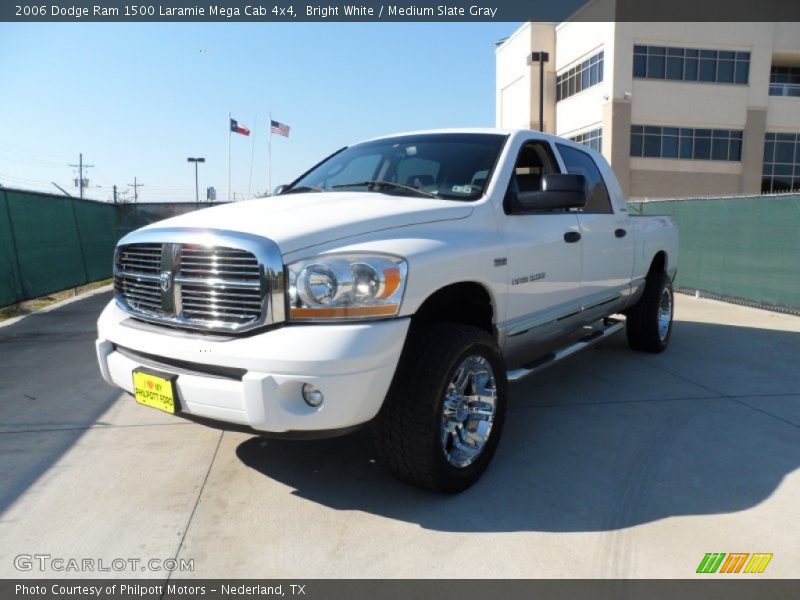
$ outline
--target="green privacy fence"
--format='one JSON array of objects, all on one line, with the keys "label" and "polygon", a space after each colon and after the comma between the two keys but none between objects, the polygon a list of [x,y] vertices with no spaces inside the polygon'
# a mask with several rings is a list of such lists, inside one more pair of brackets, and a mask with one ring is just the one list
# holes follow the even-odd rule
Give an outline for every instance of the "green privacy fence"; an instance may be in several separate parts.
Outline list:
[{"label": "green privacy fence", "polygon": [[[632,212],[673,215],[680,229],[680,253],[676,285],[682,288],[701,291],[725,298],[800,312],[800,195],[664,200],[630,204]],[[61,196],[0,188],[0,307],[110,277],[114,245],[124,234],[146,224],[197,209],[199,205],[186,203],[130,204],[115,205]]]},{"label": "green privacy fence", "polygon": [[665,214],[673,216],[679,226],[680,236],[680,252],[676,285],[681,288],[700,291],[726,299],[796,312],[800,312],[800,194],[727,198],[661,200],[629,204],[632,210],[646,215]]},{"label": "green privacy fence", "polygon": [[197,209],[199,205],[184,203],[132,204],[117,205],[50,194],[0,188],[0,307],[106,278],[111,276],[113,249],[118,239],[128,232],[149,223]]}]

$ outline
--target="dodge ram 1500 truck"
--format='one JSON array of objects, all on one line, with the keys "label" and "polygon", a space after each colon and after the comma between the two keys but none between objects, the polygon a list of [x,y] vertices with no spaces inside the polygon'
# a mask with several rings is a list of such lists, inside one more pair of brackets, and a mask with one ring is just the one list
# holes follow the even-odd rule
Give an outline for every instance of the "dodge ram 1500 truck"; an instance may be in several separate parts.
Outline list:
[{"label": "dodge ram 1500 truck", "polygon": [[632,349],[660,353],[669,343],[673,311],[672,283],[677,259],[677,228],[669,217],[631,215],[612,169],[598,152],[567,140],[535,132],[482,129],[409,133],[367,141],[339,150],[270,197],[209,208],[159,222],[130,233],[120,240],[114,255],[114,298],[99,317],[96,350],[104,380],[133,394],[138,403],[211,425],[287,437],[331,436],[371,423],[380,457],[397,476],[411,484],[443,492],[462,491],[478,479],[494,455],[503,427],[510,381],[524,377],[625,327]]}]

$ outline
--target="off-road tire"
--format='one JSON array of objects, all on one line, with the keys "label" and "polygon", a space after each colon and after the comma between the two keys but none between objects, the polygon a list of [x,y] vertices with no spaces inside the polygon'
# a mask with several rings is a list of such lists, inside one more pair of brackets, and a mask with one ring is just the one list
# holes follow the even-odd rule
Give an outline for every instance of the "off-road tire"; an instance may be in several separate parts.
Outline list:
[{"label": "off-road tire", "polygon": [[[629,345],[633,350],[655,353],[664,352],[670,340],[672,329],[672,320],[674,309],[674,300],[671,280],[666,273],[658,272],[648,274],[643,294],[637,304],[627,311],[626,332]],[[665,336],[659,330],[659,310],[665,289],[669,295],[670,300],[669,313],[669,325]]]},{"label": "off-road tire", "polygon": [[[478,480],[487,467],[497,447],[503,429],[507,396],[507,380],[504,362],[497,344],[489,334],[478,328],[466,325],[447,323],[423,323],[412,326],[391,386],[375,424],[375,441],[380,458],[398,478],[412,485],[441,493],[455,493],[465,490]],[[466,357],[476,354],[487,359],[494,374],[496,389],[496,409],[492,427],[482,451],[472,463],[463,467],[455,467],[446,459],[441,442],[441,422],[445,392],[457,368]]]}]

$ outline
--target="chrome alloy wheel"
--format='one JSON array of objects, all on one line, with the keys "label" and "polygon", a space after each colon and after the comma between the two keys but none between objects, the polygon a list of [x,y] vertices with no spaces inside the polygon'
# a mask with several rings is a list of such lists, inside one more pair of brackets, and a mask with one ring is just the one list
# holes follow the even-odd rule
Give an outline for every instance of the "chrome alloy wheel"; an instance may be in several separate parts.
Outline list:
[{"label": "chrome alloy wheel", "polygon": [[440,428],[440,440],[446,460],[454,467],[463,468],[473,463],[482,452],[489,439],[497,410],[497,388],[492,366],[486,358],[480,355],[472,355],[465,358],[456,369],[445,393]]},{"label": "chrome alloy wheel", "polygon": [[665,340],[669,331],[672,318],[672,298],[669,287],[665,287],[659,300],[658,312],[657,317],[659,338],[662,343]]}]

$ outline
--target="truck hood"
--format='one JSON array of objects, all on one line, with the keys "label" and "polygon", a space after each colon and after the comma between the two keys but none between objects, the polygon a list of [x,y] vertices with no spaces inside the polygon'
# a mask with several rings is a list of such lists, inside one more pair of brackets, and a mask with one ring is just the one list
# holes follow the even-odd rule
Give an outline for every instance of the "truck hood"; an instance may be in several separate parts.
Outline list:
[{"label": "truck hood", "polygon": [[214,229],[248,233],[269,238],[276,242],[284,254],[320,244],[372,232],[431,222],[465,218],[472,213],[472,206],[463,202],[365,192],[334,192],[330,193],[298,193],[232,203],[187,213],[148,225],[143,229],[157,229],[167,227]]}]

